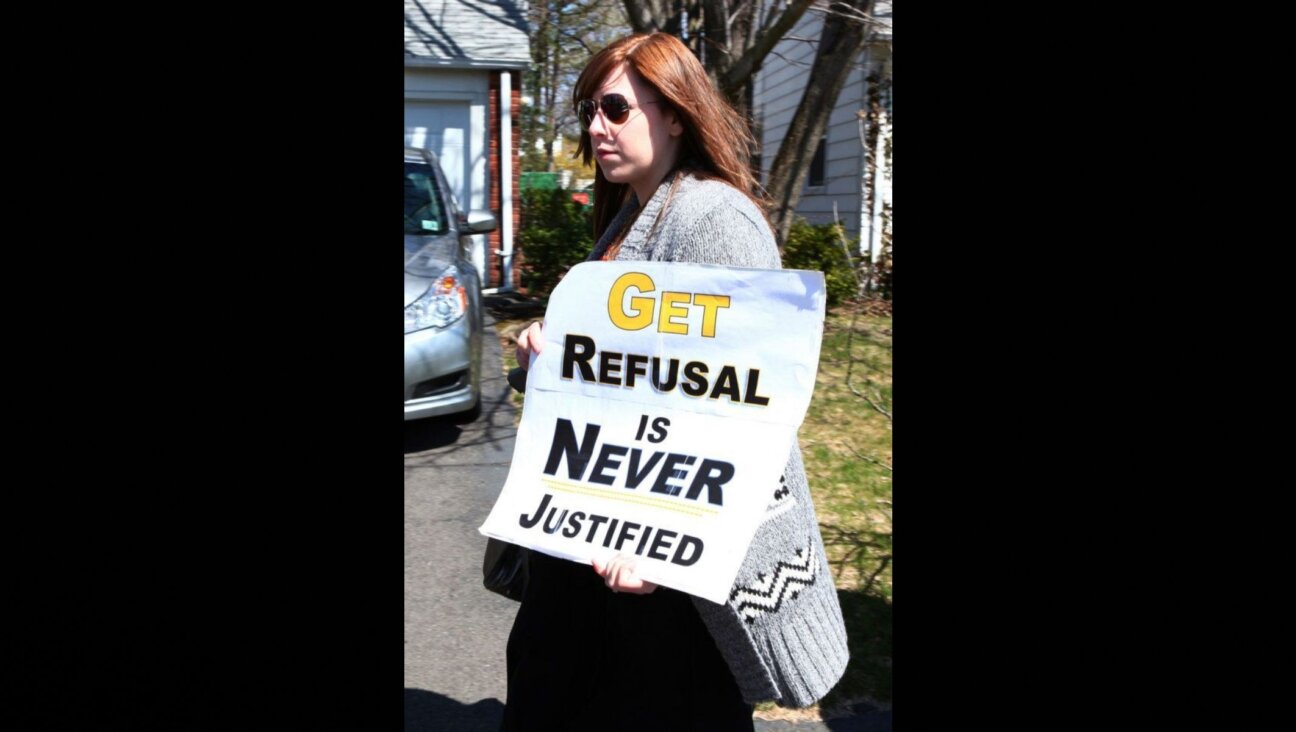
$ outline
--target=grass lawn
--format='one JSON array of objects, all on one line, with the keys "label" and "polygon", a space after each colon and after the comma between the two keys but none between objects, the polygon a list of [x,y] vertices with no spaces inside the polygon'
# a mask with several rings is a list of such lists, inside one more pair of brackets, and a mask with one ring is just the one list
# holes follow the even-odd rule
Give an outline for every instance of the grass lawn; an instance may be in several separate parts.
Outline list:
[{"label": "grass lawn", "polygon": [[825,716],[861,699],[888,706],[891,700],[891,650],[892,542],[891,538],[892,448],[891,413],[892,365],[890,309],[871,303],[862,305],[847,304],[827,314],[814,396],[799,433],[813,498],[847,626],[851,660],[844,678],[821,703]]}]

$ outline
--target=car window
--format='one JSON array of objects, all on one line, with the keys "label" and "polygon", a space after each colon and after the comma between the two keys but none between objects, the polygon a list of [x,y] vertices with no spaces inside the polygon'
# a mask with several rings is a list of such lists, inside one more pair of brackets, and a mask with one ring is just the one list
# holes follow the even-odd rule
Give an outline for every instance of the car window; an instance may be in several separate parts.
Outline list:
[{"label": "car window", "polygon": [[426,235],[446,233],[449,229],[434,171],[429,164],[405,162],[404,170],[405,192],[404,196],[405,214],[405,233]]}]

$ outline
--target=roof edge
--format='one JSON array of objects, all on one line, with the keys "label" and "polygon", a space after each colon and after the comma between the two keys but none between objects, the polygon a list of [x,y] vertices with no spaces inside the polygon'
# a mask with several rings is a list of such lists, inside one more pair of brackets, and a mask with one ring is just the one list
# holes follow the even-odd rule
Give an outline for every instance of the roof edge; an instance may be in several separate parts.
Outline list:
[{"label": "roof edge", "polygon": [[443,68],[466,69],[510,69],[525,70],[530,65],[529,61],[490,59],[470,59],[466,58],[448,59],[420,56],[407,56],[404,61],[405,68]]}]

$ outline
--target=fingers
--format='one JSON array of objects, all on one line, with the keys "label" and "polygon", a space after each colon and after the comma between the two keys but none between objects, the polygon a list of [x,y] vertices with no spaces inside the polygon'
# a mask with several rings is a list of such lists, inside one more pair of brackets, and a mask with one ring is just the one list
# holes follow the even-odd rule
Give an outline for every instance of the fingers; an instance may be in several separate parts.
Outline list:
[{"label": "fingers", "polygon": [[543,324],[538,321],[532,323],[520,332],[517,338],[517,346],[516,355],[519,365],[528,370],[532,360],[542,351],[544,343],[543,330]]},{"label": "fingers", "polygon": [[537,321],[533,323],[527,328],[528,338],[528,343],[532,360],[542,352],[545,342],[542,322]]},{"label": "fingers", "polygon": [[592,560],[595,571],[604,579],[606,585],[614,592],[623,592],[635,594],[646,594],[656,590],[657,584],[640,579],[635,572],[635,562],[633,558],[619,554],[609,560],[604,561],[597,559]]},{"label": "fingers", "polygon": [[626,576],[631,573],[631,568],[626,558],[621,555],[617,555],[612,561],[606,581],[607,584],[615,593],[624,589],[630,589],[626,580]]}]

